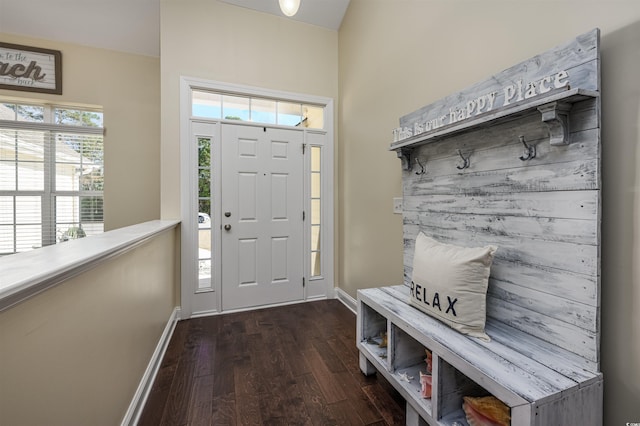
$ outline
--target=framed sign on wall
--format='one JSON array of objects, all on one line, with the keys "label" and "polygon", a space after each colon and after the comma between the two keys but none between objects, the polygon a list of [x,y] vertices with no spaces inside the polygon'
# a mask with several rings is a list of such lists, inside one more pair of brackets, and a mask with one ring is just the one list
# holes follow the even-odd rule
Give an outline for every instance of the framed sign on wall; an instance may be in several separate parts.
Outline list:
[{"label": "framed sign on wall", "polygon": [[0,42],[0,89],[16,90],[54,94],[62,95],[62,68],[60,51],[12,44]]}]

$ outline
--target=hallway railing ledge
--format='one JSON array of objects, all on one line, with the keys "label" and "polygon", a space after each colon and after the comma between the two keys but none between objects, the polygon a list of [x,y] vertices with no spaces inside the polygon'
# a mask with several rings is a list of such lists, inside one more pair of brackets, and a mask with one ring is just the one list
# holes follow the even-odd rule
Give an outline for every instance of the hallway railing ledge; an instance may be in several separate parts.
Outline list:
[{"label": "hallway railing ledge", "polygon": [[154,220],[117,229],[89,237],[70,241],[26,252],[0,257],[0,312],[5,310],[66,280],[92,268],[105,261],[120,255],[144,243],[155,236],[177,226],[180,220]]}]

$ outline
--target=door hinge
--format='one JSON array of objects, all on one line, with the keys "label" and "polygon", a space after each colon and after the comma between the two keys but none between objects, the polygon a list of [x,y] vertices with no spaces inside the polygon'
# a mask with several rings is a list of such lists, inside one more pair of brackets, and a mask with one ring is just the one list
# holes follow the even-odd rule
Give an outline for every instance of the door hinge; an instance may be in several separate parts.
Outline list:
[{"label": "door hinge", "polygon": [[302,213],[302,220],[305,221],[306,219],[306,213],[304,210]]},{"label": "door hinge", "polygon": [[306,285],[305,279],[303,276],[302,281],[302,283],[303,289]]},{"label": "door hinge", "polygon": [[302,145],[302,151],[303,155],[305,154],[306,146],[308,144],[304,143]]}]

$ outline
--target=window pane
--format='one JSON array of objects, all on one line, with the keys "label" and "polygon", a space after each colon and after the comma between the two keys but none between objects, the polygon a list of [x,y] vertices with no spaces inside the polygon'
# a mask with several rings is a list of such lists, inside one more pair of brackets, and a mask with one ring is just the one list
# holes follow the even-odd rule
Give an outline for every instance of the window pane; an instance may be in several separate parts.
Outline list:
[{"label": "window pane", "polygon": [[17,131],[13,130],[0,130],[0,161],[5,160],[12,161],[16,161],[16,147]]},{"label": "window pane", "polygon": [[9,120],[14,121],[16,118],[16,110],[17,108],[15,104],[1,103],[0,104],[0,119],[5,120]]},{"label": "window pane", "polygon": [[311,225],[320,224],[321,220],[320,200],[311,200]]},{"label": "window pane", "polygon": [[86,162],[82,169],[80,177],[80,189],[84,191],[102,191],[104,188],[104,171],[102,166],[94,165],[87,165]]},{"label": "window pane", "polygon": [[26,162],[18,162],[17,165],[18,171],[18,190],[40,191],[44,189],[44,163]]},{"label": "window pane", "polygon": [[296,126],[300,125],[302,121],[302,106],[298,103],[278,102],[277,105],[278,116],[277,119],[277,123],[281,125]]},{"label": "window pane", "polygon": [[74,164],[65,163],[61,164],[56,164],[56,190],[61,191],[75,191],[79,190],[79,179],[81,167],[80,164]]},{"label": "window pane", "polygon": [[49,132],[20,130],[16,132],[17,152],[17,157],[19,161],[32,161],[43,162],[45,157],[45,141]]},{"label": "window pane", "polygon": [[16,190],[16,165],[14,162],[0,161],[0,190]]},{"label": "window pane", "polygon": [[56,196],[56,220],[57,224],[79,223],[79,197],[67,196]]},{"label": "window pane", "polygon": [[55,155],[55,159],[57,163],[75,163],[80,164],[82,156],[82,140],[77,138],[76,135],[60,134],[56,134]]},{"label": "window pane", "polygon": [[90,127],[103,127],[103,112],[95,112],[83,110],[55,108],[54,112],[55,122],[57,124]]},{"label": "window pane", "polygon": [[0,225],[10,225],[14,223],[14,197],[10,196],[0,196]]},{"label": "window pane", "polygon": [[42,246],[42,227],[39,225],[16,225],[15,229],[16,231],[16,252],[28,251]]},{"label": "window pane", "polygon": [[209,199],[200,199],[198,202],[198,209],[199,213],[203,213],[202,217],[198,217],[198,222],[201,227],[206,224],[206,227],[210,226],[210,222],[211,210],[210,205],[211,203]]},{"label": "window pane", "polygon": [[8,226],[4,225],[0,225],[0,255],[11,254],[15,252],[14,243],[15,243],[14,238],[14,226],[12,225]]},{"label": "window pane", "polygon": [[101,223],[104,221],[103,214],[103,196],[81,196],[80,199],[80,221],[83,225],[86,223]]},{"label": "window pane", "polygon": [[41,215],[41,197],[37,196],[19,196],[15,198],[16,222],[18,224],[40,224],[42,220]]},{"label": "window pane", "polygon": [[321,190],[321,182],[320,173],[316,173],[314,172],[312,173],[311,174],[311,194],[312,198],[320,198]]},{"label": "window pane", "polygon": [[249,121],[250,117],[250,98],[233,96],[223,95],[223,118],[230,120],[238,120]]},{"label": "window pane", "polygon": [[311,149],[311,171],[314,172],[320,172],[321,170],[321,147],[315,146],[314,145]]},{"label": "window pane", "polygon": [[64,190],[102,191],[104,187],[103,150],[103,136],[58,133],[56,137],[55,155],[56,161],[56,190]]},{"label": "window pane", "polygon": [[193,116],[209,118],[222,118],[221,110],[222,111],[221,95],[202,91],[192,91],[192,114]]},{"label": "window pane", "polygon": [[[207,259],[205,260],[199,260],[199,279],[203,279],[210,278],[211,276],[211,259]],[[206,283],[205,285],[199,285],[199,288],[207,288],[211,287],[210,283]]]},{"label": "window pane", "polygon": [[321,253],[319,252],[312,252],[311,255],[311,275],[312,277],[321,276]]},{"label": "window pane", "polygon": [[[212,256],[211,239],[211,222],[207,215],[204,222],[199,223],[198,236],[198,248],[199,268],[198,273],[199,279],[210,279],[211,275],[211,260]],[[211,282],[208,280],[203,282],[199,280],[199,288],[207,288],[211,287]],[[203,212],[199,213],[199,219]]]},{"label": "window pane", "polygon": [[198,165],[202,167],[210,167],[211,147],[211,142],[210,138],[198,138]]},{"label": "window pane", "polygon": [[252,98],[251,103],[251,121],[260,123],[271,124],[276,124],[276,101],[261,99]]},{"label": "window pane", "polygon": [[320,250],[320,229],[321,229],[319,225],[313,225],[311,228],[311,250]]},{"label": "window pane", "polygon": [[199,183],[199,197],[206,198],[210,196],[210,169],[199,169],[199,177],[198,175]]},{"label": "window pane", "polygon": [[83,159],[83,164],[95,164],[102,165],[104,161],[104,157],[103,136],[93,135],[63,135],[58,136],[69,138],[74,137],[81,145],[82,149],[81,151]]},{"label": "window pane", "polygon": [[303,115],[305,119],[305,126],[309,128],[320,129],[324,129],[324,108],[322,107],[310,105],[303,105]]},{"label": "window pane", "polygon": [[44,107],[40,106],[30,105],[17,105],[17,121],[36,122],[44,122]]}]

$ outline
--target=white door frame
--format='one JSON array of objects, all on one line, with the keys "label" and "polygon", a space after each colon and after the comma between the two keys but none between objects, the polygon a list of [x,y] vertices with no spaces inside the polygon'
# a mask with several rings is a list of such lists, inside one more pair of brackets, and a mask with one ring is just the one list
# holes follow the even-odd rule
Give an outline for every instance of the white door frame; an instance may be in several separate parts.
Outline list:
[{"label": "white door frame", "polygon": [[[200,79],[182,76],[180,80],[180,174],[182,231],[181,236],[181,312],[182,318],[211,315],[221,312],[221,281],[220,270],[221,264],[212,262],[212,284],[214,304],[206,309],[194,303],[194,287],[198,282],[197,268],[187,267],[197,260],[197,210],[192,200],[196,198],[197,184],[193,171],[197,166],[197,156],[194,160],[191,148],[194,131],[194,123],[204,123],[217,124],[226,122],[243,125],[264,127],[265,124],[240,122],[234,120],[206,119],[191,116],[191,91],[198,89],[291,101],[319,105],[324,107],[324,129],[304,129],[305,139],[316,145],[321,144],[323,153],[322,172],[323,203],[321,204],[323,224],[321,228],[323,245],[323,274],[319,277],[310,278],[310,257],[306,256],[304,271],[306,283],[304,300],[334,298],[334,123],[333,100],[328,98]],[[211,219],[212,232],[216,245],[220,244],[219,232],[221,225],[219,195],[221,191],[220,159],[221,151],[219,125],[215,125],[218,131],[211,149],[214,156],[214,173],[211,177],[214,181],[214,203],[211,208],[216,212]],[[305,199],[309,200],[309,191],[310,149],[305,156]],[[308,225],[305,225],[304,247],[308,248],[312,245],[309,239]],[[214,249],[216,254],[216,262],[220,262],[220,249]],[[268,124],[267,127],[279,127]]]}]

